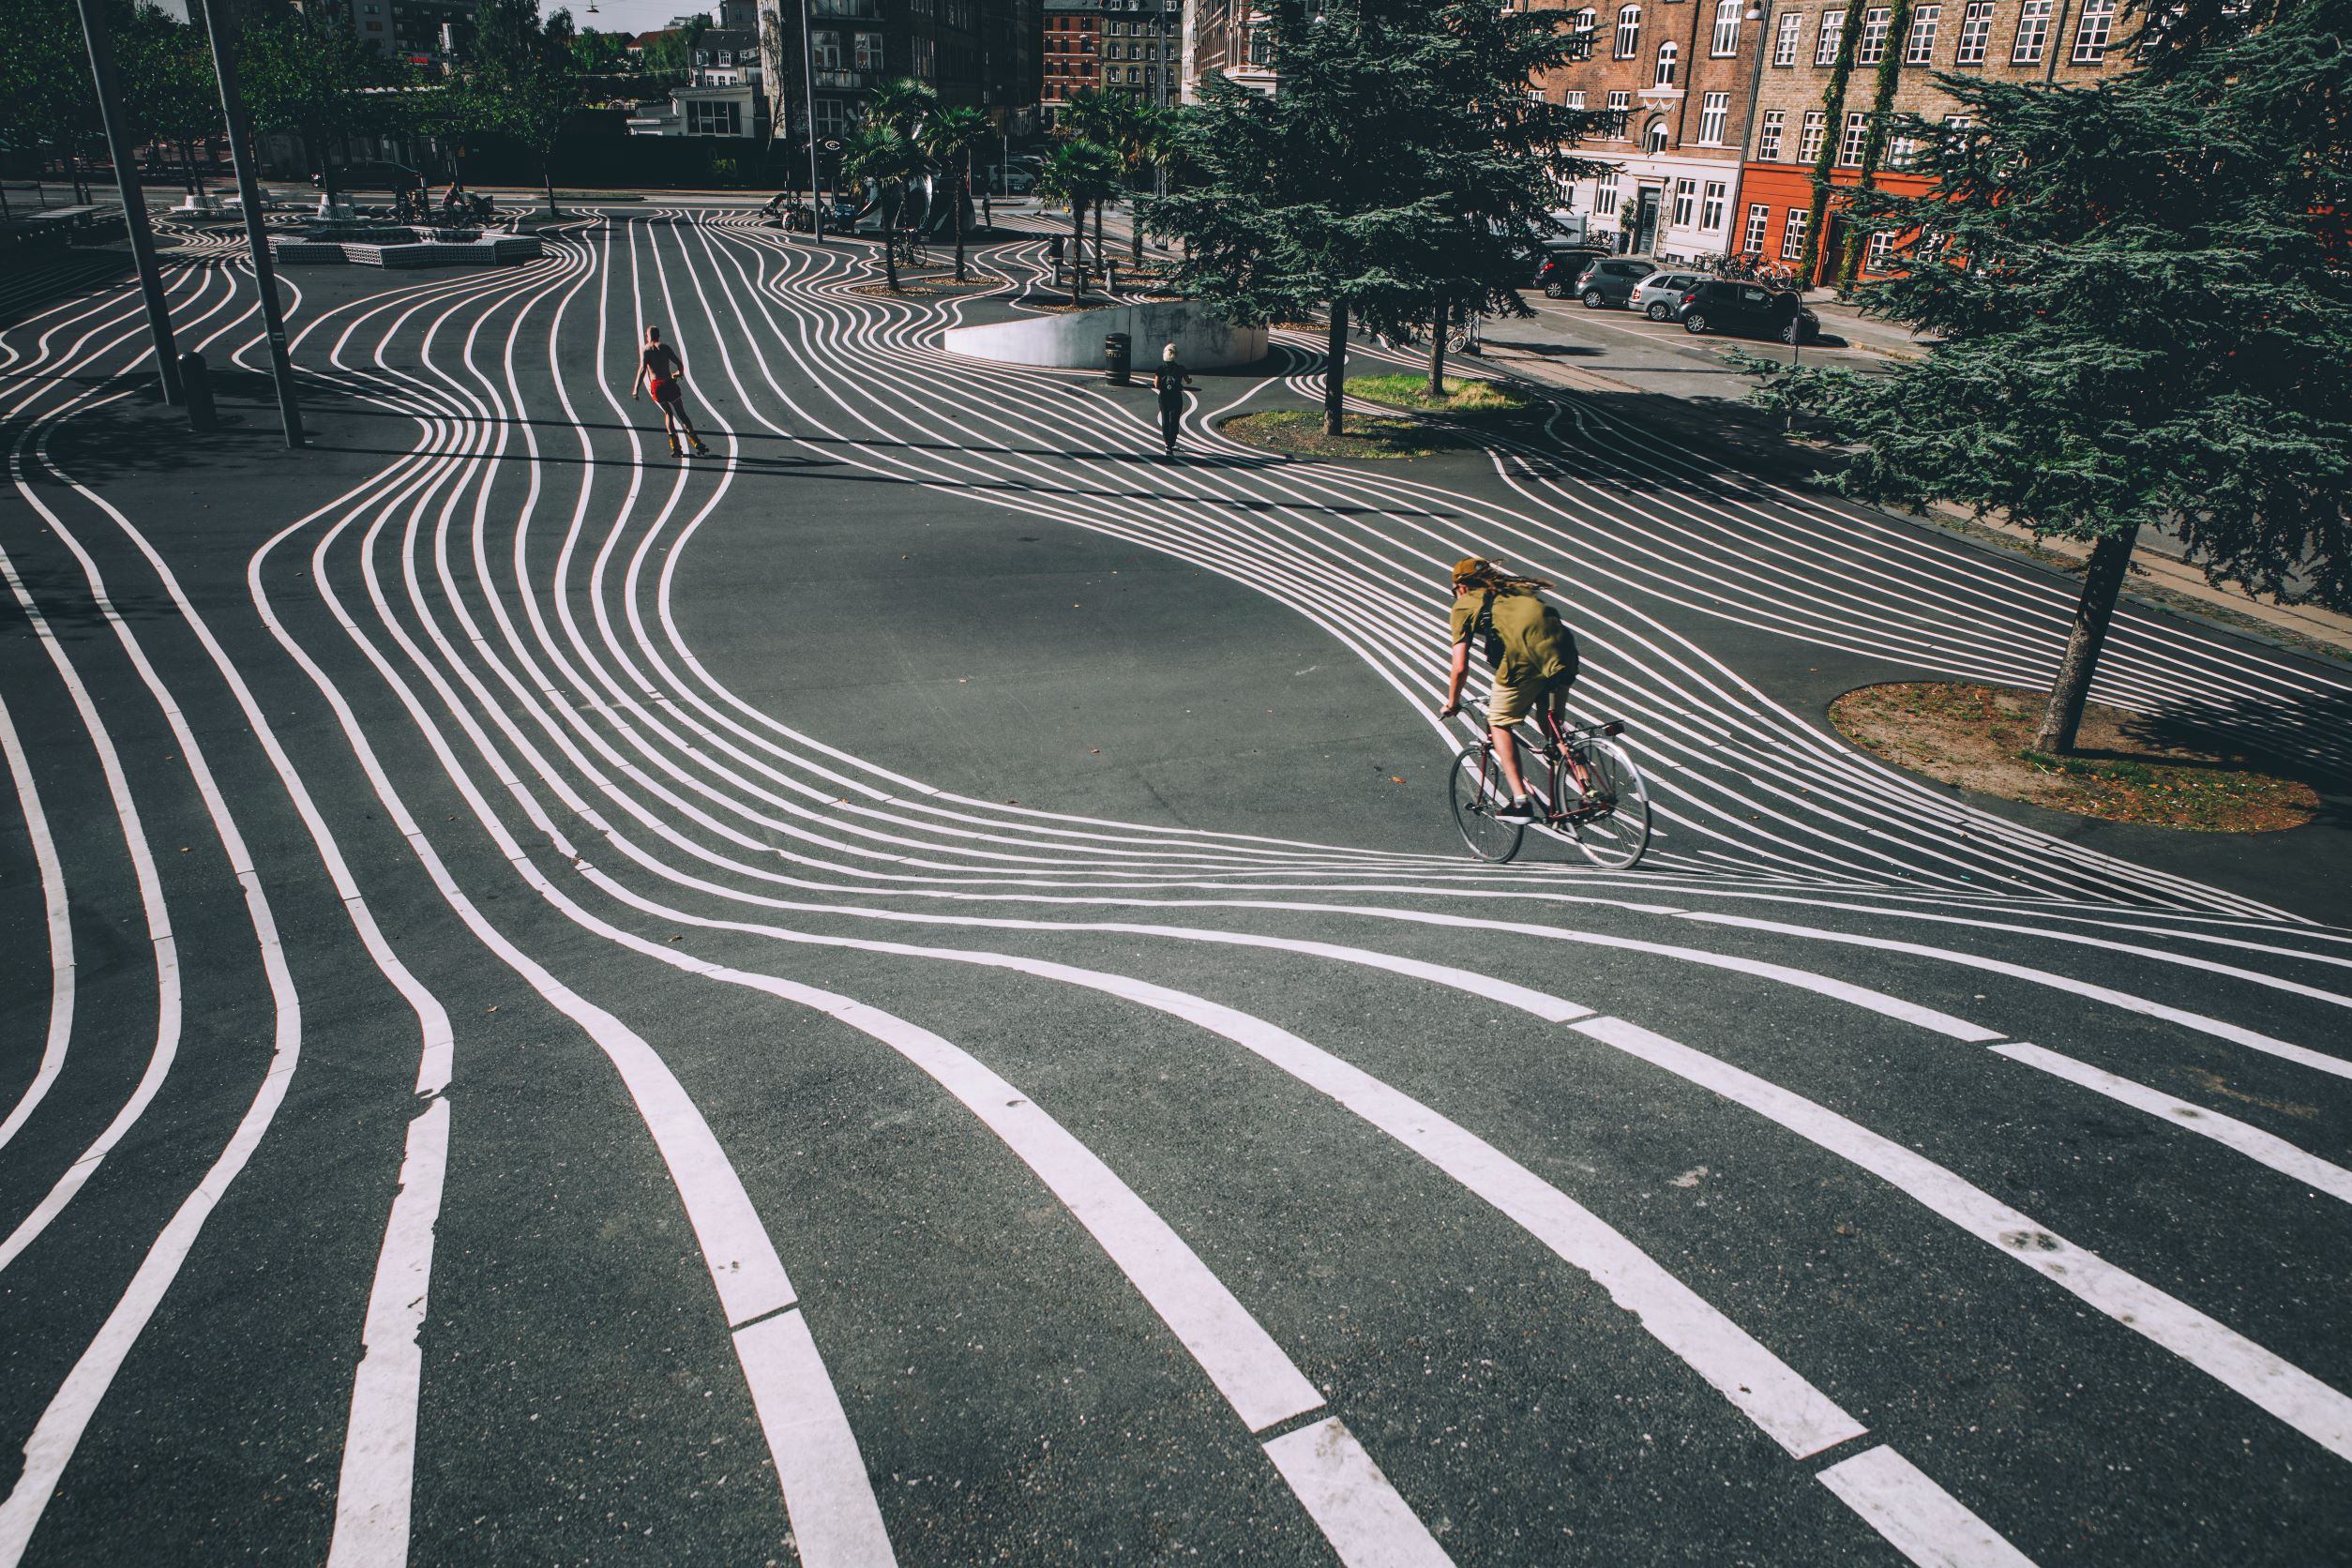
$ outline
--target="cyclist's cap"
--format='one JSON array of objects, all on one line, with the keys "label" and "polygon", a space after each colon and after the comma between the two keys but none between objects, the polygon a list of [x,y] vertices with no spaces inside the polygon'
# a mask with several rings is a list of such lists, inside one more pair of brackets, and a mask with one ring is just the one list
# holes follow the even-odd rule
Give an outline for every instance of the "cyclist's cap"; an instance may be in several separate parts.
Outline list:
[{"label": "cyclist's cap", "polygon": [[1456,561],[1452,569],[1452,577],[1455,581],[1471,580],[1485,575],[1493,569],[1490,562],[1483,558],[1467,557]]}]

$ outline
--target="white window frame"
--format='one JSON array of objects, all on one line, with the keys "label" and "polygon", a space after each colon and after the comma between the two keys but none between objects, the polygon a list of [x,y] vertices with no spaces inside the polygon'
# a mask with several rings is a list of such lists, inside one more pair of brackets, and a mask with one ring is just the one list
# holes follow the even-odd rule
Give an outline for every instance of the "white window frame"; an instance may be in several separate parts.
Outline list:
[{"label": "white window frame", "polygon": [[2043,59],[2055,0],[2023,0],[2013,42],[2011,65],[2039,64]]},{"label": "white window frame", "polygon": [[853,35],[853,57],[859,71],[882,72],[886,68],[884,37],[883,33],[861,31]]},{"label": "white window frame", "polygon": [[1717,0],[1710,51],[1711,57],[1731,57],[1738,53],[1743,0]]},{"label": "white window frame", "polygon": [[1630,138],[1630,114],[1632,97],[1630,90],[1612,90],[1607,93],[1605,112],[1628,117],[1618,120],[1613,139],[1621,141]]},{"label": "white window frame", "polygon": [[1781,260],[1793,263],[1802,258],[1805,234],[1810,218],[1809,208],[1788,208],[1781,247]]},{"label": "white window frame", "polygon": [[1748,208],[1741,246],[1742,252],[1751,255],[1760,255],[1764,249],[1769,227],[1770,208],[1767,204],[1751,204]]},{"label": "white window frame", "polygon": [[1638,57],[1642,13],[1640,5],[1630,4],[1621,8],[1617,14],[1613,43],[1613,58],[1631,59]]},{"label": "white window frame", "polygon": [[1801,164],[1811,166],[1817,162],[1826,133],[1826,112],[1817,110],[1805,112],[1802,122],[1797,161]]},{"label": "white window frame", "polygon": [[1727,205],[1727,185],[1720,181],[1706,181],[1702,193],[1699,228],[1706,233],[1718,233],[1724,229]]},{"label": "white window frame", "polygon": [[1652,85],[1668,87],[1675,85],[1679,64],[1679,46],[1674,40],[1666,40],[1656,49]]},{"label": "white window frame", "polygon": [[1781,161],[1786,127],[1786,111],[1775,109],[1764,113],[1759,132],[1756,155],[1758,161],[1776,162]]},{"label": "white window frame", "polygon": [[1583,111],[1586,107],[1587,93],[1583,90],[1570,90],[1563,93],[1563,107],[1575,111]]},{"label": "white window frame", "polygon": [[1824,10],[1820,15],[1813,64],[1817,67],[1827,67],[1833,64],[1842,42],[1842,36],[1847,13],[1842,10]]},{"label": "white window frame", "polygon": [[1722,146],[1727,126],[1729,91],[1715,91],[1703,94],[1699,125],[1698,144],[1709,146]]},{"label": "white window frame", "polygon": [[1596,180],[1594,209],[1595,216],[1613,217],[1619,213],[1621,204],[1620,171],[1610,168]]},{"label": "white window frame", "polygon": [[1772,63],[1777,68],[1795,66],[1802,40],[1802,13],[1792,11],[1784,14],[1780,20],[1773,51]]},{"label": "white window frame", "polygon": [[1931,65],[1940,17],[1940,3],[1915,7],[1904,51],[1903,63],[1908,65]]},{"label": "white window frame", "polygon": [[2071,52],[2071,63],[2076,65],[2103,64],[2109,41],[2116,9],[2116,0],[2085,0]]},{"label": "white window frame", "polygon": [[1671,136],[1664,117],[1658,116],[1652,118],[1645,128],[1639,144],[1644,152],[1652,156],[1661,155],[1667,151],[1671,143]]},{"label": "white window frame", "polygon": [[1696,215],[1696,181],[1690,178],[1678,178],[1674,181],[1670,226],[1678,228],[1690,228]]},{"label": "white window frame", "polygon": [[1862,111],[1848,111],[1843,127],[1836,162],[1839,167],[1857,168],[1861,166],[1868,133],[1868,113]]},{"label": "white window frame", "polygon": [[1953,62],[1959,65],[1982,65],[1986,58],[1994,9],[1993,0],[1967,0]]},{"label": "white window frame", "polygon": [[1855,65],[1875,66],[1883,59],[1887,51],[1892,17],[1892,7],[1870,7],[1864,12],[1862,33],[1857,41]]},{"label": "white window frame", "polygon": [[1884,276],[1892,264],[1892,249],[1894,235],[1889,230],[1871,233],[1866,242],[1861,270],[1865,274]]}]

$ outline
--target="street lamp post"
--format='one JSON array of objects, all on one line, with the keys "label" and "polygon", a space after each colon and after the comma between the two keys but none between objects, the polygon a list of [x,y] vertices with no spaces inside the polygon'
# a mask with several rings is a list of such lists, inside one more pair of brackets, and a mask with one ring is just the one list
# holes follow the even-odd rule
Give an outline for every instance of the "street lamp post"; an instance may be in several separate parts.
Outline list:
[{"label": "street lamp post", "polygon": [[801,18],[803,23],[805,95],[807,115],[807,142],[810,179],[810,205],[813,243],[822,244],[824,237],[823,209],[820,195],[818,135],[814,109],[813,26],[809,0],[800,0]]},{"label": "street lamp post", "polygon": [[170,315],[161,286],[143,190],[133,158],[133,150],[121,108],[115,68],[101,0],[79,0],[79,8],[93,70],[94,83],[124,211],[127,234],[133,251],[166,404],[182,405],[184,396]]},{"label": "street lamp post", "polygon": [[235,17],[232,7],[218,0],[190,0],[209,37],[222,104],[224,121],[262,310],[285,444],[297,449],[303,441],[303,426],[294,382],[283,319],[275,289],[274,270],[235,60]]}]

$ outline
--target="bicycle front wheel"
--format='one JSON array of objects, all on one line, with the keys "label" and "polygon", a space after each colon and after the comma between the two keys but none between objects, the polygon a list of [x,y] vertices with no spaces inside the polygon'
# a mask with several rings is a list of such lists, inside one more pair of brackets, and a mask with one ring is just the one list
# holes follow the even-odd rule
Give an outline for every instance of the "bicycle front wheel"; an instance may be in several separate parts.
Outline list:
[{"label": "bicycle front wheel", "polygon": [[1574,835],[1583,853],[1595,865],[1613,869],[1629,869],[1638,863],[1646,851],[1651,829],[1651,817],[1646,783],[1629,755],[1613,741],[1596,736],[1580,746],[1580,757],[1591,776],[1593,792],[1606,798],[1611,804],[1591,817],[1572,824]]},{"label": "bicycle front wheel", "polygon": [[1449,777],[1449,800],[1459,832],[1471,853],[1481,860],[1500,864],[1513,859],[1521,845],[1523,824],[1499,820],[1494,813],[1508,801],[1508,792],[1491,750],[1476,746],[1458,753]]}]

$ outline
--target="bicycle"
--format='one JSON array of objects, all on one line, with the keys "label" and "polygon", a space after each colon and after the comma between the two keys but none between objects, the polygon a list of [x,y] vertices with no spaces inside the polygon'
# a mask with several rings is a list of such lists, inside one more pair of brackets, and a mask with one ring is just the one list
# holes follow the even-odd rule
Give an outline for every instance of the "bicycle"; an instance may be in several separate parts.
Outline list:
[{"label": "bicycle", "polygon": [[[1533,824],[1500,820],[1497,814],[1511,799],[1490,734],[1458,753],[1448,778],[1449,803],[1462,837],[1474,857],[1496,864],[1509,862],[1519,851],[1527,825],[1569,837],[1594,865],[1612,869],[1630,869],[1643,857],[1651,836],[1651,817],[1645,779],[1617,739],[1627,728],[1620,719],[1563,731],[1554,715],[1538,715],[1545,739],[1537,747],[1519,737],[1522,769],[1533,759],[1545,764],[1533,796],[1541,813]],[[1563,810],[1560,803],[1579,794],[1567,764],[1572,758],[1583,767],[1592,790]]]}]

